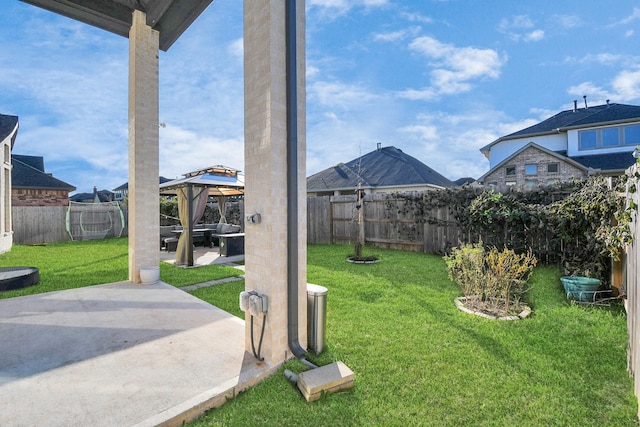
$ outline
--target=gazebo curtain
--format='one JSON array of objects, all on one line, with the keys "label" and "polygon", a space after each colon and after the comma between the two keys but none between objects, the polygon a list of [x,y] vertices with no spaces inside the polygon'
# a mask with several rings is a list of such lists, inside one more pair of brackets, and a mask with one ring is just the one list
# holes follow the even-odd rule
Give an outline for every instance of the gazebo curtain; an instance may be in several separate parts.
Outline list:
[{"label": "gazebo curtain", "polygon": [[220,218],[219,223],[225,223],[227,222],[226,217],[226,206],[227,196],[222,195],[218,195],[217,197],[218,205],[218,209],[220,214]]},{"label": "gazebo curtain", "polygon": [[[189,228],[189,224],[193,225],[197,220],[201,218],[204,213],[208,196],[208,189],[204,187],[198,187],[189,186],[177,189],[178,203],[178,208],[180,221],[183,227],[183,231],[180,236],[176,250],[176,265],[193,265],[193,248],[189,246],[189,236],[192,232]],[[192,199],[189,201],[189,191],[190,187],[192,191]],[[189,223],[189,212],[193,214]]]}]

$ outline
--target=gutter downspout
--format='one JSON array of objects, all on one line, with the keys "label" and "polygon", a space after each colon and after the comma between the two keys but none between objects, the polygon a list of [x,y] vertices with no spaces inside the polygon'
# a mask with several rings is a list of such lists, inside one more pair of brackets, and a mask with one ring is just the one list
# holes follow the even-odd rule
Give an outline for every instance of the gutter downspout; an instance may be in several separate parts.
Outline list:
[{"label": "gutter downspout", "polygon": [[297,145],[298,141],[297,86],[296,0],[287,0],[285,14],[286,64],[286,115],[287,139],[287,273],[288,343],[289,347],[296,358],[303,360],[307,351],[299,344],[298,327],[298,152]]}]

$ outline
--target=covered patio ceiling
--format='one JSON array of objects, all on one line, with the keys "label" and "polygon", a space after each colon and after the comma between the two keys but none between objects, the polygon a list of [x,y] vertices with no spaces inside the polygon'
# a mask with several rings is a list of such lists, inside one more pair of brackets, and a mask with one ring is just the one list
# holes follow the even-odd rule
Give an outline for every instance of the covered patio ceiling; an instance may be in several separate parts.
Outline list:
[{"label": "covered patio ceiling", "polygon": [[132,21],[132,14],[135,9],[140,10],[146,13],[147,25],[159,32],[159,48],[166,52],[171,46],[207,7],[214,0],[20,0],[28,3],[125,37],[128,37]]}]

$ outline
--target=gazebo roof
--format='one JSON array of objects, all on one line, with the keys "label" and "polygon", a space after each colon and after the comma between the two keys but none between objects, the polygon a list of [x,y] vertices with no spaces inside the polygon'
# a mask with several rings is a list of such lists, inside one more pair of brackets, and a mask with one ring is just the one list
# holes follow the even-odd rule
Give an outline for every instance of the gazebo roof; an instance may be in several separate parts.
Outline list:
[{"label": "gazebo roof", "polygon": [[147,25],[159,32],[160,50],[167,51],[171,46],[207,7],[214,0],[21,0],[27,3],[37,6],[53,12],[125,37],[129,37],[129,32],[132,22],[132,14],[135,9],[146,12]]},{"label": "gazebo roof", "polygon": [[231,196],[244,194],[244,177],[238,170],[221,165],[217,165],[208,168],[184,174],[184,178],[180,178],[166,182],[160,185],[160,194],[167,195],[176,194],[177,189],[190,186],[197,187],[209,187],[209,196]]}]

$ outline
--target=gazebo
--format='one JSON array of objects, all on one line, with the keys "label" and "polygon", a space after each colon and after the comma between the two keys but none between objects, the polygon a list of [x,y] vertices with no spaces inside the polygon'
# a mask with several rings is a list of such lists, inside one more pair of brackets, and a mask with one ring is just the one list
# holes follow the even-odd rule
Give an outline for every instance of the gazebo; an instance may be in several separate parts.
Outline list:
[{"label": "gazebo", "polygon": [[216,196],[222,223],[226,222],[225,209],[227,198],[231,196],[240,196],[244,194],[244,177],[238,170],[221,165],[217,165],[208,168],[184,174],[183,177],[160,184],[160,195],[176,195],[178,199],[178,208],[180,221],[185,231],[180,236],[176,252],[176,264],[181,265],[193,266],[193,225],[203,215],[207,201],[210,196]]}]

